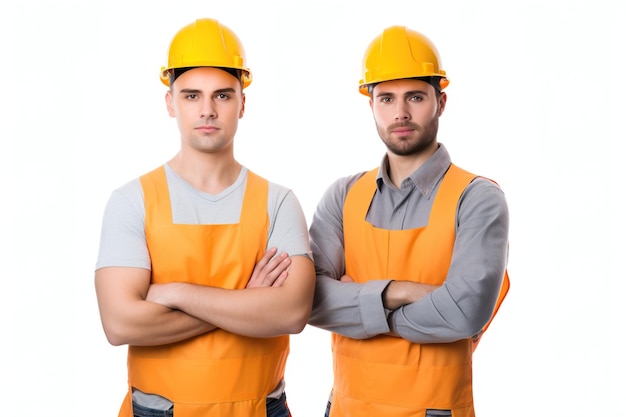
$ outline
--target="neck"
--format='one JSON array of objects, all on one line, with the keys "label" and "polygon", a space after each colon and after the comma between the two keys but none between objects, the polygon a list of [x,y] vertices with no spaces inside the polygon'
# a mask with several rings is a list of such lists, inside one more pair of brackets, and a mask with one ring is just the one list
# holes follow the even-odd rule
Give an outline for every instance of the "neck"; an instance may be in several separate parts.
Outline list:
[{"label": "neck", "polygon": [[402,181],[408,177],[425,163],[435,152],[438,148],[438,144],[435,142],[435,146],[430,147],[418,153],[410,155],[398,155],[387,151],[388,161],[388,175],[393,184],[398,188],[400,188]]},{"label": "neck", "polygon": [[223,155],[211,154],[186,153],[181,150],[178,154],[168,162],[171,169],[178,175],[198,190],[204,192],[211,194],[217,194],[234,183],[238,177],[241,170],[241,164],[234,159],[234,156],[227,157]]}]

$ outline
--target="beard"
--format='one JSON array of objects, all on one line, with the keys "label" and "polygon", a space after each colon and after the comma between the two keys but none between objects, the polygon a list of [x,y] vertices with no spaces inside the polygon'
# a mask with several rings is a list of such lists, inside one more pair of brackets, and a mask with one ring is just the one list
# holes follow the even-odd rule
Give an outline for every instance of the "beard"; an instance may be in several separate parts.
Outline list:
[{"label": "beard", "polygon": [[[411,122],[400,122],[384,127],[376,124],[377,130],[379,135],[389,152],[401,156],[408,156],[418,154],[431,147],[436,140],[438,128],[438,117],[434,117],[427,125],[421,126]],[[402,127],[406,127],[412,129],[410,133],[406,135],[399,136],[392,131]]]}]

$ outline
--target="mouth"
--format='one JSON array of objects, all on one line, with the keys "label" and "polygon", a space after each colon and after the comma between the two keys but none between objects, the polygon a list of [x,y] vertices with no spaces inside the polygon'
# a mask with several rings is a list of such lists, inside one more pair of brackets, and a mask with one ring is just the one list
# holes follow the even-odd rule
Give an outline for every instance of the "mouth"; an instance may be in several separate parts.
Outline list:
[{"label": "mouth", "polygon": [[211,133],[216,131],[219,130],[217,127],[210,125],[202,125],[195,128],[195,129],[204,133]]},{"label": "mouth", "polygon": [[406,136],[411,134],[415,131],[418,130],[417,126],[405,123],[401,123],[403,124],[396,124],[389,127],[390,134],[394,134],[398,136]]},{"label": "mouth", "polygon": [[398,129],[395,129],[390,132],[398,136],[405,136],[410,135],[413,131],[414,133],[414,129],[406,128],[402,128]]}]

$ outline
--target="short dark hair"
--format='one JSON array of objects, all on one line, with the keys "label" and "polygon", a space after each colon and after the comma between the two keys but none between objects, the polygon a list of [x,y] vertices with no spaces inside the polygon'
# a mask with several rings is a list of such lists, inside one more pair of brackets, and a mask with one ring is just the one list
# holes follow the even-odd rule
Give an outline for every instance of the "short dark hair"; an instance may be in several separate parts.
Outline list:
[{"label": "short dark hair", "polygon": [[[187,71],[199,67],[185,67],[183,68],[175,68],[170,71],[169,76],[169,85],[172,86],[175,80]],[[214,67],[224,71],[228,73],[239,80],[242,85],[243,85],[242,75],[242,71],[238,69],[221,67]]]}]

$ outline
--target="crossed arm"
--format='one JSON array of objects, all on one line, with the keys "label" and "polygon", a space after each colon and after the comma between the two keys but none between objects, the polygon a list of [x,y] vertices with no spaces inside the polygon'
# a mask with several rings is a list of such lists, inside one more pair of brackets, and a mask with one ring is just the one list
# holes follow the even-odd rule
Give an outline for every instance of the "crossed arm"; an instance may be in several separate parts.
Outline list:
[{"label": "crossed arm", "polygon": [[432,292],[436,289],[440,287],[440,285],[433,285],[420,283],[409,281],[391,281],[382,294],[384,308],[390,310],[395,310],[404,305],[414,303]]},{"label": "crossed arm", "polygon": [[363,283],[351,282],[352,278],[345,275],[342,218],[343,197],[341,192],[329,193],[314,215],[310,230],[311,242],[318,274],[314,306],[309,323],[314,326],[357,339],[366,339],[382,334],[399,337],[415,343],[446,343],[473,336],[479,333],[492,316],[506,267],[508,236],[508,212],[502,191],[485,180],[474,184],[472,193],[465,195],[464,203],[459,209],[455,246],[447,277],[443,285],[435,286],[385,277]]},{"label": "crossed arm", "polygon": [[[439,285],[435,285],[419,283],[411,281],[401,281],[391,280],[382,292],[382,297],[383,307],[388,310],[395,310],[404,305],[412,303],[417,301],[441,286]],[[343,275],[340,279],[341,282],[355,282],[349,275]]]},{"label": "crossed arm", "polygon": [[[441,285],[433,285],[410,281],[382,280],[367,285],[374,285],[367,290],[364,284],[355,283],[351,276],[344,275],[338,280],[318,275],[317,304],[309,323],[313,325],[358,339],[368,338],[379,334],[400,337],[389,325],[388,320],[383,318],[383,310],[391,312],[409,304],[414,303],[436,290]],[[372,315],[376,308],[370,309],[377,303],[381,303],[380,319],[376,319]],[[353,308],[361,312],[354,317],[367,317],[368,319],[354,321],[349,317],[356,313],[349,313]],[[334,294],[330,297],[322,296],[321,294]],[[335,319],[340,317],[344,318],[335,322]],[[362,311],[364,306],[369,312]],[[369,308],[363,304],[370,304]],[[329,311],[325,312],[326,305]],[[337,299],[343,300],[337,303]]]},{"label": "crossed arm", "polygon": [[139,268],[111,267],[98,269],[95,276],[96,291],[103,327],[108,340],[113,346],[123,344],[149,346],[173,343],[219,328],[242,335],[254,337],[270,337],[286,334],[299,333],[305,326],[311,310],[315,274],[312,261],[304,256],[290,257],[283,253],[276,256],[276,249],[271,248],[256,265],[245,289],[232,290],[182,283],[150,284],[150,270]]}]

